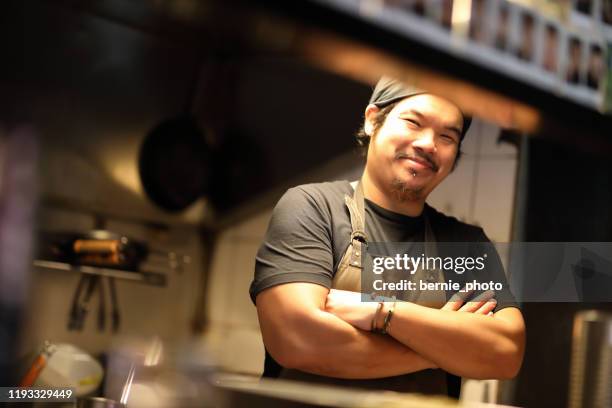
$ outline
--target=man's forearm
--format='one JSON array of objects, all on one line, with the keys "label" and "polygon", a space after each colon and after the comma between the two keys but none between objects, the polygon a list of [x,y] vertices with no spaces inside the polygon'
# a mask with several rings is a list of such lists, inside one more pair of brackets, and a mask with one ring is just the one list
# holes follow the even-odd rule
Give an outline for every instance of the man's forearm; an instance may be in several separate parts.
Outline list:
[{"label": "man's forearm", "polygon": [[473,378],[512,378],[521,365],[524,344],[524,333],[521,324],[515,324],[505,319],[475,314],[434,309],[406,302],[396,304],[396,311],[393,316],[389,331],[391,336],[433,362],[439,367],[457,375]]},{"label": "man's forearm", "polygon": [[[290,322],[282,339],[263,339],[273,356],[284,366],[319,375],[349,379],[379,378],[410,373],[434,367],[433,363],[392,338],[359,330],[336,316],[321,310],[310,311],[310,316]],[[275,356],[271,349],[284,350],[281,356]],[[274,342],[283,342],[275,346]]]}]

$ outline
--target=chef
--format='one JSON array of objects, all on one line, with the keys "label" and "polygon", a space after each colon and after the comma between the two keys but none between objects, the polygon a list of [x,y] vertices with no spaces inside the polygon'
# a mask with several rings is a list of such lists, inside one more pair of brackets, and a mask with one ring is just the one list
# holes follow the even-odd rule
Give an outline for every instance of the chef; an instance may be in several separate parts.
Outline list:
[{"label": "chef", "polygon": [[[506,379],[514,377],[521,367],[525,342],[525,327],[521,312],[506,284],[501,291],[488,291],[473,299],[468,292],[457,293],[449,299],[449,293],[423,293],[380,298],[376,301],[364,302],[360,292],[368,292],[363,279],[362,254],[376,242],[420,244],[424,257],[438,256],[438,242],[461,242],[469,253],[487,256],[486,278],[505,283],[499,257],[481,228],[463,223],[439,212],[426,203],[427,196],[456,168],[461,152],[461,145],[471,121],[450,99],[404,85],[393,78],[382,78],[376,86],[366,108],[363,127],[357,135],[357,141],[364,151],[366,160],[362,178],[356,182],[339,181],[301,185],[288,190],[275,207],[264,241],[257,254],[254,279],[250,289],[251,298],[256,305],[266,353],[264,376],[355,387],[459,396],[460,377],[484,379]],[[441,271],[419,270],[415,276],[428,282],[442,282],[446,279]]]}]

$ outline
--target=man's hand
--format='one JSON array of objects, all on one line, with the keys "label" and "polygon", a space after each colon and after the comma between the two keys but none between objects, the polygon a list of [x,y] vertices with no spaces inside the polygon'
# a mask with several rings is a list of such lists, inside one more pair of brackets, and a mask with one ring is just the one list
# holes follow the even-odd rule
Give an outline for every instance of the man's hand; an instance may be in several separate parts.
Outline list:
[{"label": "man's hand", "polygon": [[327,297],[325,308],[326,311],[335,315],[350,324],[362,330],[370,331],[372,322],[378,306],[378,302],[368,302],[362,301],[362,294],[358,292],[354,292],[342,290],[331,289]]},{"label": "man's hand", "polygon": [[454,294],[451,298],[441,309],[442,310],[459,311],[492,316],[493,311],[497,304],[494,291],[489,290],[485,292],[468,302],[464,302],[472,293],[472,291],[467,292],[461,291]]}]

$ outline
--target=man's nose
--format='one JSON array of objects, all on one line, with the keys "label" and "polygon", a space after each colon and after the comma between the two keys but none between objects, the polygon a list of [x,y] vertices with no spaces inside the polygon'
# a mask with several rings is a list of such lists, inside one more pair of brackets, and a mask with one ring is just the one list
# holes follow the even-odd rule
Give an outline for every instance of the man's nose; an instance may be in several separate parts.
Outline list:
[{"label": "man's nose", "polygon": [[430,129],[425,129],[418,134],[412,143],[413,147],[419,148],[424,151],[428,152],[432,152],[436,150],[435,139],[435,132]]}]

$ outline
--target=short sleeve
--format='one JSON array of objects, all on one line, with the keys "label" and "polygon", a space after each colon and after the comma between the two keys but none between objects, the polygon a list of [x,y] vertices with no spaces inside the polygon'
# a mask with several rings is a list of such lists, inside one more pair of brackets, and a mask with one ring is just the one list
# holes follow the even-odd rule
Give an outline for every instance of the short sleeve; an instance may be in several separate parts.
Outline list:
[{"label": "short sleeve", "polygon": [[333,275],[333,258],[331,224],[329,210],[324,203],[323,198],[314,192],[308,191],[302,187],[296,187],[287,191],[281,198],[275,207],[263,242],[256,256],[254,277],[249,290],[251,300],[255,303],[256,296],[264,290],[276,285],[294,282],[307,282],[319,284],[330,289]]},{"label": "short sleeve", "polygon": [[486,235],[482,228],[478,228],[476,233],[475,246],[475,256],[486,256],[484,275],[478,280],[486,282],[491,282],[501,284],[502,290],[495,290],[495,297],[497,305],[494,311],[496,312],[505,308],[510,307],[520,308],[515,298],[510,289],[500,257],[494,245]]}]

